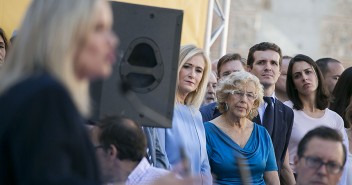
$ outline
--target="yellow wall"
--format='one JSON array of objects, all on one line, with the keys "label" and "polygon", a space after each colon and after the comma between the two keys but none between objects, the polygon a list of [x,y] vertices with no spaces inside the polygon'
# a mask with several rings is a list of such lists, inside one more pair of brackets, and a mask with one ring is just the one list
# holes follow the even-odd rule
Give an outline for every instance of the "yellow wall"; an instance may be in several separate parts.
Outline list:
[{"label": "yellow wall", "polygon": [[206,24],[208,5],[208,0],[147,0],[114,0],[114,1],[145,5],[152,6],[170,8],[175,9],[179,9],[184,11],[183,23],[182,32],[181,44],[194,44],[202,48],[204,47],[204,43],[206,28]]},{"label": "yellow wall", "polygon": [[25,12],[30,2],[30,0],[0,0],[0,27],[2,27],[5,31],[9,40],[10,36],[11,37],[13,31],[18,28],[19,24],[20,25]]},{"label": "yellow wall", "polygon": [[[115,0],[115,1],[138,4],[176,9],[180,9],[184,11],[184,15],[183,24],[181,44],[195,44],[199,47],[203,48],[206,28],[206,23],[208,4],[208,0]],[[31,0],[0,0],[0,25],[5,31],[8,37],[11,36],[13,31],[18,28],[24,15],[25,11],[29,4]]]}]

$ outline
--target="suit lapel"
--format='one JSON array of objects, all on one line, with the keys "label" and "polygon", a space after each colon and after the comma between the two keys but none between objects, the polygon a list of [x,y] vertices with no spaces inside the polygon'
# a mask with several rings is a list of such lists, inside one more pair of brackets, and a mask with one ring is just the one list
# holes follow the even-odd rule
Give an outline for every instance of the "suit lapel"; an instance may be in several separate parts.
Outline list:
[{"label": "suit lapel", "polygon": [[278,99],[275,99],[274,114],[274,125],[273,129],[272,138],[275,138],[278,133],[279,135],[281,131],[284,126],[283,121],[284,121],[283,117],[284,115],[283,111],[283,107],[281,103]]}]

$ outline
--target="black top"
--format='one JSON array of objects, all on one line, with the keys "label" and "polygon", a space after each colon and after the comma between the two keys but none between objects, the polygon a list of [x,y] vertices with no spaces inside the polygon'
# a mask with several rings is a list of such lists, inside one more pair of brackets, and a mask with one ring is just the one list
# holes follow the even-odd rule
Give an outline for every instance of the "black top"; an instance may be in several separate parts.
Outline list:
[{"label": "black top", "polygon": [[93,185],[100,184],[100,178],[94,151],[90,141],[82,118],[65,88],[56,80],[52,77],[46,74],[32,76],[13,86],[0,96],[0,113],[1,117],[0,130],[0,184],[52,185],[50,184],[61,185]]},{"label": "black top", "polygon": [[201,107],[200,110],[202,116],[203,122],[207,122],[212,120],[221,115],[221,114],[218,109],[217,107],[217,103],[216,102],[212,102],[214,103],[211,103],[207,105]]}]

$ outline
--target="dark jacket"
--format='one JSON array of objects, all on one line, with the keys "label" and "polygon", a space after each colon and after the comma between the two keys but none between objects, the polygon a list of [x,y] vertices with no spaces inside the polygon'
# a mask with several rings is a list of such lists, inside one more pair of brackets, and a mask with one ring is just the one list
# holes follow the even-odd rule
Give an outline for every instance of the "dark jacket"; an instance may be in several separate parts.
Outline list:
[{"label": "dark jacket", "polygon": [[[275,152],[276,160],[278,167],[280,173],[282,166],[282,165],[284,161],[290,138],[292,130],[294,115],[292,109],[285,105],[280,101],[276,98],[274,108],[274,113],[273,132],[269,133],[271,137],[273,144]],[[253,119],[253,121],[261,125],[261,121],[258,114],[258,116]]]},{"label": "dark jacket", "polygon": [[29,185],[80,185],[93,185],[100,184],[100,179],[96,160],[94,150],[90,142],[83,120],[71,99],[67,91],[59,82],[49,75],[45,74],[32,76],[16,84],[5,92],[0,95],[0,112],[1,116],[0,131],[0,184],[7,185],[20,185],[24,184]]}]

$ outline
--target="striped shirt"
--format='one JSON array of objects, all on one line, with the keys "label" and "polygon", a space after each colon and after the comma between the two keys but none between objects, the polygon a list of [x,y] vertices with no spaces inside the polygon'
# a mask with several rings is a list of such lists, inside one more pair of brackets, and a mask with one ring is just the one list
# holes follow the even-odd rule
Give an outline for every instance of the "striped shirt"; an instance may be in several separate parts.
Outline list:
[{"label": "striped shirt", "polygon": [[169,173],[171,173],[170,172],[164,169],[158,168],[151,166],[147,159],[145,158],[143,158],[133,171],[131,173],[128,177],[127,182],[126,180],[126,185],[147,185],[151,184],[156,180],[161,177]]}]

